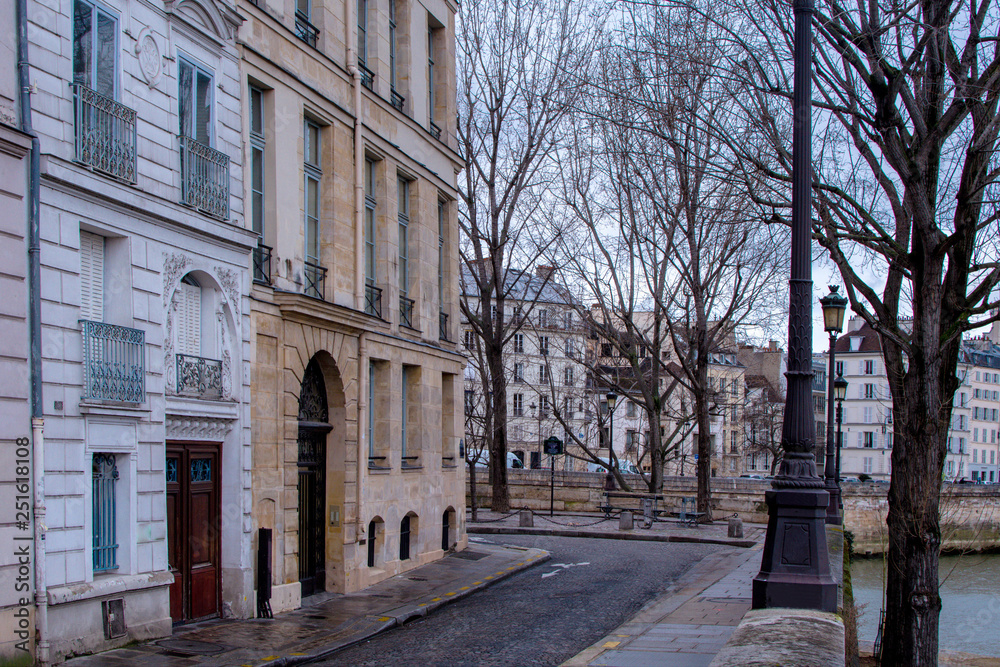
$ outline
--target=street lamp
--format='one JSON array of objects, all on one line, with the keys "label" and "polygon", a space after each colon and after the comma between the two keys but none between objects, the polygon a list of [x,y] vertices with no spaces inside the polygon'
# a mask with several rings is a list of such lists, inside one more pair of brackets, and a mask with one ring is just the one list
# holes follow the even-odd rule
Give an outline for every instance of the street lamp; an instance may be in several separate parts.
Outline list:
[{"label": "street lamp", "polygon": [[812,291],[811,260],[812,192],[811,136],[812,30],[813,0],[793,0],[795,24],[794,42],[793,138],[791,248],[790,262],[787,389],[782,435],[783,456],[778,473],[765,497],[769,515],[760,571],[753,581],[752,608],[802,608],[836,612],[838,586],[831,577],[826,538],[825,515],[829,500],[824,481],[818,477],[814,458],[815,430],[812,402]]},{"label": "street lamp", "polygon": [[610,472],[610,468],[613,456],[612,454],[613,442],[614,410],[617,400],[617,394],[612,391],[609,391],[606,396],[608,407],[610,423],[608,449],[609,447],[608,466]]},{"label": "street lamp", "polygon": [[[846,397],[848,382],[842,375],[837,377],[834,383],[835,396],[837,404],[836,418],[837,426],[837,439],[836,462],[835,466],[836,470],[836,478],[839,487],[841,472],[841,461],[842,435],[841,429],[842,425],[843,402]],[[842,511],[843,505],[842,495],[840,498],[840,508]]]},{"label": "street lamp", "polygon": [[834,405],[833,405],[836,346],[837,337],[842,330],[848,300],[838,293],[838,286],[831,285],[829,294],[820,299],[823,313],[825,331],[829,334],[829,376],[828,380],[825,473],[826,490],[830,495],[826,516],[826,523],[832,525],[842,525],[839,479],[836,475],[835,464],[834,427]]}]

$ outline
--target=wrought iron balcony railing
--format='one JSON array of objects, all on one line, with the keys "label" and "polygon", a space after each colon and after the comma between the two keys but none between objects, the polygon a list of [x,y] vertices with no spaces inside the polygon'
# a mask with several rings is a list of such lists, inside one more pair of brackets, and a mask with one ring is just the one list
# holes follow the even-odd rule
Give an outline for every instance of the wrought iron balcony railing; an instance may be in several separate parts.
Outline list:
[{"label": "wrought iron balcony railing", "polygon": [[182,203],[196,208],[214,217],[225,220],[229,218],[229,200],[230,190],[229,167],[229,156],[193,139],[182,135],[180,139],[181,174],[181,189]]},{"label": "wrought iron balcony railing", "polygon": [[130,183],[136,182],[136,115],[135,111],[80,84],[73,84],[75,115],[75,160],[101,172]]},{"label": "wrought iron balcony railing", "polygon": [[413,328],[413,313],[415,301],[404,296],[400,296],[399,300],[400,312],[400,324],[409,328]]},{"label": "wrought iron balcony railing", "polygon": [[391,90],[390,95],[390,104],[399,111],[402,112],[404,111],[404,106],[405,98],[394,90]]},{"label": "wrought iron balcony railing", "polygon": [[327,268],[310,262],[304,262],[303,274],[304,276],[304,294],[321,299],[324,299],[325,285],[325,280],[327,272]]},{"label": "wrought iron balcony railing", "polygon": [[373,90],[374,78],[374,73],[363,63],[359,62],[358,66],[361,76],[361,82],[364,87],[370,90]]},{"label": "wrought iron balcony railing", "polygon": [[443,311],[439,313],[439,339],[443,341],[449,341],[448,334],[448,314]]},{"label": "wrought iron balcony railing", "polygon": [[271,285],[271,254],[272,249],[260,242],[257,247],[253,250],[253,278],[254,282],[266,285]]},{"label": "wrought iron balcony railing", "polygon": [[105,323],[82,320],[84,374],[83,399],[121,401],[141,404],[145,399],[144,389],[145,378],[144,365],[144,331]]},{"label": "wrought iron balcony railing", "polygon": [[429,130],[432,136],[436,139],[441,140],[441,128],[433,122],[429,122]]},{"label": "wrought iron balcony railing", "polygon": [[304,13],[296,10],[295,21],[295,33],[297,37],[309,45],[315,48],[317,45],[319,31],[317,27],[312,24]]},{"label": "wrought iron balcony railing", "polygon": [[365,287],[365,312],[370,315],[380,318],[382,317],[382,307],[381,303],[382,289],[373,285],[367,284]]},{"label": "wrought iron balcony railing", "polygon": [[176,358],[177,392],[179,395],[195,397],[205,399],[220,399],[222,395],[222,361],[177,353]]}]

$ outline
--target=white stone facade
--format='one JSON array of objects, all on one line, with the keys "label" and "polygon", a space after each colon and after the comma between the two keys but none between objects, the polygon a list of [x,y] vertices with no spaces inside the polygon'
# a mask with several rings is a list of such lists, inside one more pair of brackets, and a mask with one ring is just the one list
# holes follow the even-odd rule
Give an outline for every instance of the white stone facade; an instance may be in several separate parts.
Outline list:
[{"label": "white stone facade", "polygon": [[[216,590],[198,614],[251,617],[253,605],[250,581],[249,253],[257,238],[243,229],[239,69],[234,37],[241,18],[226,3],[203,0],[168,2],[58,0],[54,3],[29,2],[34,121],[43,154],[41,191],[43,363],[46,457],[48,635],[55,659],[171,633],[172,602],[181,604],[183,559],[195,531],[168,524],[179,510],[170,488],[169,446],[197,441],[216,458],[204,475],[214,490],[204,531],[214,539],[208,557]],[[126,632],[120,636],[105,635],[103,602],[124,598]],[[128,381],[108,380],[126,348]],[[97,534],[116,547],[101,556],[93,546]],[[94,478],[101,465],[113,482],[101,487]],[[131,342],[114,348],[104,337],[128,336]],[[80,63],[83,40],[93,57]],[[111,384],[101,388],[92,381],[99,376]]]}]

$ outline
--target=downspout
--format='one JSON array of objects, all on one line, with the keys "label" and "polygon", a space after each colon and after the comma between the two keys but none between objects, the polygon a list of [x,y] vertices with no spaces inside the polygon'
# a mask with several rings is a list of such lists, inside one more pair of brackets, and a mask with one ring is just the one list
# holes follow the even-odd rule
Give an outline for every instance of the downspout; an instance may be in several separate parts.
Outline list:
[{"label": "downspout", "polygon": [[[357,31],[351,27],[357,25],[357,3],[348,2],[349,14],[346,28],[348,49],[348,71],[353,78],[354,94],[354,151],[355,197],[355,309],[364,312],[365,302],[364,203],[364,158],[363,154],[361,72],[358,66]],[[367,456],[364,451],[365,441],[365,431],[362,421],[367,405],[367,360],[365,331],[359,335],[358,361],[358,405],[357,420],[359,436],[357,440],[357,458],[358,472],[356,477],[355,542],[359,543],[365,537],[364,522],[361,514],[362,494],[361,476]]]},{"label": "downspout", "polygon": [[26,0],[17,0],[18,34],[17,38],[20,128],[31,140],[29,159],[28,222],[29,363],[31,382],[30,398],[32,439],[33,525],[35,609],[36,663],[42,665],[50,664],[47,619],[47,598],[45,568],[44,426],[42,395],[40,272],[40,146],[38,137],[32,128],[28,52],[28,24]]}]

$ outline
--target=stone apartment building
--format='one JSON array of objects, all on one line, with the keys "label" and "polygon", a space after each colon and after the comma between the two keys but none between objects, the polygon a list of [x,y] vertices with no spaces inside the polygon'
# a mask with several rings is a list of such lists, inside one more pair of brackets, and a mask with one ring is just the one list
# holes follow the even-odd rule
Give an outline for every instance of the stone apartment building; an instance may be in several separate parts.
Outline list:
[{"label": "stone apartment building", "polygon": [[242,19],[231,5],[215,0],[151,3],[128,0],[27,2],[32,116],[42,152],[40,185],[42,356],[44,427],[44,553],[36,554],[44,573],[43,614],[37,614],[38,632],[52,660],[171,633],[172,623],[212,616],[252,617],[249,315],[250,253],[257,237],[244,226],[240,76],[236,34]]},{"label": "stone apartment building", "polygon": [[[967,442],[972,457],[966,457],[961,472],[955,469],[949,471],[947,461],[945,474],[951,478],[967,476],[972,480],[990,483],[1000,481],[1000,432],[1000,346],[995,338],[1000,329],[994,326],[994,336],[983,336],[966,341],[961,355],[961,369],[966,379],[955,402],[956,406],[962,405],[968,415],[968,430],[972,432]],[[954,449],[954,441],[950,444]]]},{"label": "stone apartment building", "polygon": [[339,0],[332,2],[239,0],[241,72],[232,89],[242,97],[247,227],[261,236],[254,253],[250,343],[253,438],[253,551],[263,551],[271,571],[256,570],[257,593],[263,597],[269,587],[273,612],[298,607],[303,597],[323,590],[347,594],[464,547],[464,480],[461,463],[463,357],[456,352],[458,303],[457,172],[462,164],[455,150],[455,4],[447,0]]},{"label": "stone apartment building", "polygon": [[[504,365],[508,386],[507,427],[508,449],[525,468],[549,467],[552,463],[543,452],[543,441],[553,435],[563,441],[569,455],[560,456],[554,464],[560,469],[569,471],[586,469],[582,450],[573,443],[569,432],[590,445],[598,438],[595,416],[598,406],[587,386],[587,374],[582,363],[586,349],[586,328],[579,314],[579,305],[561,283],[553,267],[539,266],[534,271],[512,271],[505,310],[510,318],[523,318],[523,325],[511,338],[505,351]],[[482,386],[476,366],[474,333],[463,317],[463,346],[469,361],[464,385],[467,430],[473,443],[481,426],[475,417],[482,412]],[[475,283],[470,274],[462,283],[466,298],[475,304]],[[557,410],[565,425],[557,418]]]}]

